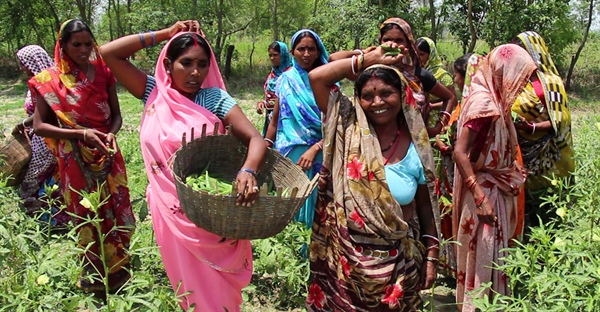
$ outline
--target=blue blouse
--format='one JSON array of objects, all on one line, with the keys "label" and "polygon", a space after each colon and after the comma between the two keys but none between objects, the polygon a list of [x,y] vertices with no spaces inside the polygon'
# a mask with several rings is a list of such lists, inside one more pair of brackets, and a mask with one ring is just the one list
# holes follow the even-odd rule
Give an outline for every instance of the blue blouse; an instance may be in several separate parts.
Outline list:
[{"label": "blue blouse", "polygon": [[[200,89],[196,95],[194,102],[210,111],[220,119],[223,120],[225,116],[236,104],[235,100],[225,91],[219,88],[215,87],[211,88]],[[156,86],[156,81],[154,77],[148,75],[144,93],[141,99],[145,105],[149,95]]]},{"label": "blue blouse", "polygon": [[398,162],[390,165],[385,165],[385,172],[387,181],[393,196],[400,205],[406,205],[411,203],[415,196],[418,186],[426,184],[423,166],[413,143],[411,142],[404,158]]}]

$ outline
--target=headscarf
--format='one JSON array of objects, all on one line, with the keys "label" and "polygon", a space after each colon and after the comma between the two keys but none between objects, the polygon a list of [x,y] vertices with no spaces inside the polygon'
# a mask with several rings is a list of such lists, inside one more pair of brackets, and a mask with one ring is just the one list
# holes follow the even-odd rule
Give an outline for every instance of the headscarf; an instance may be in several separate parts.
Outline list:
[{"label": "headscarf", "polygon": [[[245,268],[246,253],[242,252],[240,257],[223,255],[239,255],[228,251],[238,248],[250,248],[245,244],[218,244],[219,252],[215,252],[220,236],[200,230],[183,214],[178,196],[170,163],[172,155],[181,147],[183,133],[190,133],[193,126],[198,134],[203,125],[207,125],[206,131],[207,135],[213,134],[214,124],[219,122],[218,133],[224,133],[224,128],[220,119],[210,111],[192,101],[173,88],[171,76],[167,74],[163,61],[166,57],[169,45],[178,37],[191,32],[182,32],[175,35],[163,48],[157,60],[155,72],[156,86],[151,92],[147,99],[141,123],[140,136],[143,157],[149,182],[149,186],[146,194],[151,208],[158,207],[153,213],[160,214],[160,218],[169,228],[161,231],[169,231],[171,235],[180,241],[194,256],[202,261],[214,264],[221,270],[230,271],[241,271]],[[210,60],[209,71],[201,87],[206,88],[216,87],[225,90],[225,85],[221,76],[214,54],[210,48],[209,54]]]},{"label": "headscarf", "polygon": [[[46,51],[41,47],[37,45],[27,45],[17,51],[16,55],[22,65],[28,69],[34,76],[38,74],[45,69],[53,66],[54,63]],[[31,93],[28,89],[24,105],[25,109],[30,117],[35,111],[35,107],[31,98]]]},{"label": "headscarf", "polygon": [[[555,159],[554,163],[544,162],[540,163],[538,168],[535,173],[543,173],[547,170],[557,170],[558,176],[565,176],[574,170],[575,166],[573,158],[571,127],[571,115],[568,106],[568,97],[564,87],[563,81],[549,53],[544,39],[538,34],[532,31],[527,31],[518,35],[518,38],[538,67],[537,74],[542,86],[549,118],[555,133],[550,142],[553,146],[548,148],[548,153],[556,155],[544,155],[551,159]],[[527,114],[530,110],[522,106],[513,108],[525,113],[525,118],[529,121],[534,120],[538,114],[534,113],[533,115]]]},{"label": "headscarf", "polygon": [[453,82],[452,76],[444,69],[444,65],[442,59],[439,54],[436,46],[433,40],[427,37],[422,37],[418,39],[421,39],[425,41],[429,47],[430,52],[429,57],[427,61],[423,66],[429,71],[433,73],[435,78],[441,83],[445,86],[452,86]]},{"label": "headscarf", "polygon": [[[297,145],[313,145],[322,139],[321,124],[321,113],[316,103],[308,77],[308,72],[304,69],[293,59],[291,68],[283,73],[277,81],[276,94],[280,101],[280,112],[275,146],[278,151],[285,156]],[[320,55],[319,59],[322,64],[327,64],[329,55],[321,39],[314,31],[307,29],[303,29],[296,32],[292,38],[292,46],[300,34],[307,32],[311,34],[315,39]]]},{"label": "headscarf", "polygon": [[275,92],[275,90],[277,79],[285,71],[292,65],[292,60],[290,52],[286,44],[277,40],[276,42],[279,46],[280,52],[280,62],[278,66],[273,66],[271,72],[271,73],[268,77],[264,87],[265,91],[271,92]]}]

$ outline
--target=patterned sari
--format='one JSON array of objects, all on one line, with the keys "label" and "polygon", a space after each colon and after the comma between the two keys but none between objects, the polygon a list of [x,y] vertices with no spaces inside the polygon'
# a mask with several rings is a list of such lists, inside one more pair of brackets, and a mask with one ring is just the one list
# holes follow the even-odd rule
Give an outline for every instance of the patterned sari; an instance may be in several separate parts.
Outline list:
[{"label": "patterned sari", "polygon": [[[122,284],[129,274],[125,269],[129,267],[130,260],[127,251],[134,229],[135,221],[130,201],[124,160],[120,150],[110,158],[81,140],[73,139],[46,139],[58,159],[58,167],[60,174],[60,184],[67,210],[79,217],[73,219],[78,226],[79,246],[83,249],[92,244],[83,254],[84,274],[77,285],[86,291],[97,291],[105,289],[101,282],[91,282],[84,276],[88,273],[96,273],[105,274],[99,257],[100,251],[99,234],[92,224],[82,224],[84,218],[94,216],[94,212],[83,205],[81,193],[101,192],[101,199],[106,201],[96,212],[97,217],[102,219],[101,230],[106,237],[104,243],[108,267],[109,285],[112,289]],[[62,50],[58,41],[54,53],[55,66],[45,70],[28,81],[34,102],[37,95],[41,95],[56,115],[60,128],[79,129],[92,128],[107,134],[112,123],[107,91],[109,86],[115,83],[115,79],[100,57],[96,46],[90,57],[90,64],[94,66],[96,74],[93,83]]]},{"label": "patterned sari", "polygon": [[[276,91],[280,109],[275,144],[275,148],[283,155],[290,158],[295,164],[307,150],[322,139],[321,118],[321,113],[316,103],[308,77],[308,73],[294,59],[292,67],[281,75],[277,82]],[[294,220],[304,223],[309,229],[312,225],[316,200],[316,190],[307,200],[303,207],[301,207]],[[303,29],[296,32],[292,38],[292,43],[301,33],[310,32],[316,39],[318,48],[321,53],[320,60],[323,64],[327,64],[329,55],[319,36],[314,31]],[[306,173],[310,180],[320,171],[322,163],[322,153],[318,152],[311,167]]]},{"label": "patterned sari", "polygon": [[274,66],[267,77],[264,86],[264,101],[266,110],[265,113],[265,122],[263,128],[263,137],[266,136],[266,132],[271,119],[271,114],[277,98],[275,89],[276,87],[277,79],[287,70],[292,67],[292,60],[290,52],[286,44],[280,41],[276,41],[279,46],[280,54],[280,64],[276,67]]},{"label": "patterned sari", "polygon": [[538,67],[537,74],[543,90],[545,103],[542,103],[531,85],[521,93],[512,106],[512,111],[517,113],[529,122],[537,122],[550,121],[552,125],[552,131],[537,131],[533,134],[518,131],[519,139],[519,144],[522,150],[525,166],[529,172],[527,184],[527,189],[537,189],[549,186],[549,181],[543,177],[554,174],[558,177],[566,177],[571,175],[575,168],[573,153],[571,126],[571,117],[568,105],[568,99],[563,82],[551,58],[543,38],[535,32],[529,31],[518,35],[519,40],[532,57]]},{"label": "patterned sari", "polygon": [[485,283],[492,282],[491,288],[482,293],[493,298],[494,293],[509,294],[508,282],[502,272],[492,269],[494,263],[501,265],[504,254],[501,250],[509,246],[509,242],[522,228],[517,203],[517,194],[525,181],[525,171],[518,163],[519,152],[516,131],[510,113],[512,104],[523,88],[536,67],[526,51],[515,45],[509,44],[496,47],[483,61],[471,81],[471,88],[463,103],[458,123],[458,139],[466,127],[476,122],[488,122],[489,131],[478,132],[474,145],[479,144],[478,152],[473,146],[469,156],[478,183],[493,206],[498,221],[492,226],[480,222],[477,216],[475,200],[472,193],[464,183],[459,170],[455,172],[453,204],[453,226],[454,236],[460,244],[457,248],[457,303],[462,304],[462,311],[475,311],[469,292],[480,287]]},{"label": "patterned sari", "polygon": [[[311,311],[412,311],[420,309],[422,302],[418,292],[421,266],[425,249],[418,237],[414,237],[413,230],[403,216],[401,207],[393,197],[386,181],[383,156],[375,133],[356,98],[354,102],[337,92],[331,94],[325,128],[324,160],[319,189],[319,196],[310,247],[312,281],[307,299],[307,308]],[[407,80],[397,71],[403,82],[401,87],[403,112],[416,149],[423,166],[429,190],[432,207],[438,206],[433,191],[434,174],[432,153],[425,128]],[[440,216],[436,215],[436,226]]]}]

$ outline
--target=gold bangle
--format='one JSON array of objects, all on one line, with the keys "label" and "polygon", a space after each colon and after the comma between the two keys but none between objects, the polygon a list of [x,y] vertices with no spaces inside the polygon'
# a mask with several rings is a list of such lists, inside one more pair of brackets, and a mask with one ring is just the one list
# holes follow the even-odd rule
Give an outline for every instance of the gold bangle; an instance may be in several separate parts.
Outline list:
[{"label": "gold bangle", "polygon": [[83,141],[86,142],[87,140],[87,129],[88,128],[84,129],[83,136]]}]

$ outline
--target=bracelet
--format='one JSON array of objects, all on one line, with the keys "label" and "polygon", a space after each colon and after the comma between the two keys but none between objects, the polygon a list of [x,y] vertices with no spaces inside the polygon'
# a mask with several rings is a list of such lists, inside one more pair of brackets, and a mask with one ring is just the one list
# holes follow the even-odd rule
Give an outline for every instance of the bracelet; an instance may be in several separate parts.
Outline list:
[{"label": "bracelet", "polygon": [[247,168],[243,168],[238,171],[238,175],[241,172],[246,172],[252,174],[256,179],[256,172],[254,170]]},{"label": "bracelet", "polygon": [[323,146],[321,142],[320,141],[314,144],[317,145],[321,151],[323,148]]},{"label": "bracelet", "polygon": [[351,65],[352,73],[355,75],[357,75],[357,71],[355,69],[355,64],[354,66],[356,59],[357,61],[357,56],[355,55],[353,55],[351,59]]},{"label": "bracelet", "polygon": [[86,142],[87,140],[87,129],[88,128],[84,129],[83,136],[83,141]]},{"label": "bracelet", "polygon": [[22,122],[22,126],[25,128],[27,128],[27,125],[26,127],[25,123],[27,119],[26,117]]},{"label": "bracelet", "polygon": [[438,238],[434,236],[426,234],[421,235],[421,238],[429,238],[437,242],[438,243],[440,242]]},{"label": "bracelet", "polygon": [[434,263],[437,263],[435,264],[439,263],[439,259],[437,258],[431,257],[427,256],[429,257],[426,257],[426,261]]},{"label": "bracelet", "polygon": [[536,123],[531,123],[533,128],[532,133],[530,134],[534,134],[536,129]]},{"label": "bracelet", "polygon": [[149,31],[151,35],[152,39],[152,43],[151,43],[150,47],[152,47],[156,45],[156,37],[154,31]]},{"label": "bracelet", "polygon": [[484,195],[474,203],[477,205],[475,206],[479,207],[483,202],[485,198],[485,195]]},{"label": "bracelet", "polygon": [[142,46],[142,48],[146,48],[147,46],[145,42],[144,34],[143,32],[139,32],[138,34],[140,42]]},{"label": "bracelet", "polygon": [[264,142],[265,140],[266,142],[271,144],[272,147],[274,145],[274,143],[271,139],[267,138],[264,138]]},{"label": "bracelet", "polygon": [[353,50],[353,52],[357,52],[361,55],[364,55],[364,52],[360,49],[357,49]]},{"label": "bracelet", "polygon": [[477,180],[475,176],[473,175],[471,175],[463,180],[463,181],[467,186],[468,189],[471,190],[474,188],[477,183]]},{"label": "bracelet", "polygon": [[358,72],[362,71],[363,67],[364,59],[364,54],[362,54],[357,57],[358,61],[357,62],[357,72]]},{"label": "bracelet", "polygon": [[437,114],[445,115],[449,117],[451,117],[451,114],[449,112],[445,111],[441,111]]}]

